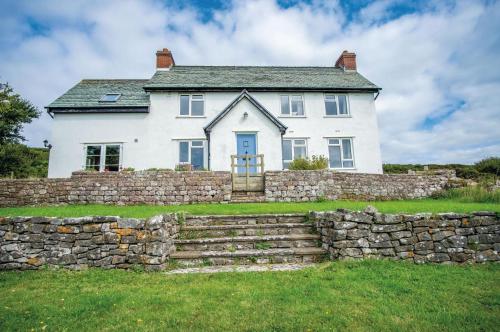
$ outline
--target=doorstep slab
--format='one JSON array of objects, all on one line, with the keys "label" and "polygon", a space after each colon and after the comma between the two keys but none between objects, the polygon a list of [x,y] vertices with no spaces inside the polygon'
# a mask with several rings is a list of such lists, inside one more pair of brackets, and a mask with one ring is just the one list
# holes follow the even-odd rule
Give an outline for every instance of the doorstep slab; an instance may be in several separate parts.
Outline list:
[{"label": "doorstep slab", "polygon": [[317,264],[269,264],[265,265],[235,265],[209,266],[201,267],[185,268],[175,269],[171,271],[166,272],[166,274],[179,274],[202,273],[219,273],[223,272],[227,273],[232,272],[258,272],[281,271],[294,271],[315,266]]}]

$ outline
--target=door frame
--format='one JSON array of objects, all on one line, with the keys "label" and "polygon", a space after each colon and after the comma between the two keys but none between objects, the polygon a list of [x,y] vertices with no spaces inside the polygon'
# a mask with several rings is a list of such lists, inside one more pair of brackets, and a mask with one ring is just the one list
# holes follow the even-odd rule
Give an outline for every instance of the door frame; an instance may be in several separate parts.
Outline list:
[{"label": "door frame", "polygon": [[[253,135],[255,138],[255,155],[257,155],[259,154],[258,149],[258,131],[235,131],[236,147],[236,149],[235,154],[238,155],[238,135]],[[237,168],[238,172],[236,173],[239,173],[239,168]]]}]

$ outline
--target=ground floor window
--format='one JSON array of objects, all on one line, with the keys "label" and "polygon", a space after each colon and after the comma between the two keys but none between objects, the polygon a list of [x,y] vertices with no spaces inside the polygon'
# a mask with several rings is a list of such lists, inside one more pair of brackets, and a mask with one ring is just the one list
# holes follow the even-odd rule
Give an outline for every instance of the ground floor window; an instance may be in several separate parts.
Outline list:
[{"label": "ground floor window", "polygon": [[191,140],[187,141],[179,141],[179,164],[191,164],[193,169],[198,170],[203,169],[204,167],[205,152],[204,141],[200,140]]},{"label": "ground floor window", "polygon": [[288,169],[289,165],[293,160],[301,158],[307,158],[307,139],[284,139],[282,144],[283,152],[282,150],[283,161],[283,165],[284,169]]},{"label": "ground floor window", "polygon": [[122,144],[89,144],[85,146],[85,153],[86,155],[84,168],[87,170],[106,171],[119,171],[121,168],[121,160]]},{"label": "ground floor window", "polygon": [[352,138],[328,138],[329,163],[329,168],[354,168],[354,161],[352,143]]}]

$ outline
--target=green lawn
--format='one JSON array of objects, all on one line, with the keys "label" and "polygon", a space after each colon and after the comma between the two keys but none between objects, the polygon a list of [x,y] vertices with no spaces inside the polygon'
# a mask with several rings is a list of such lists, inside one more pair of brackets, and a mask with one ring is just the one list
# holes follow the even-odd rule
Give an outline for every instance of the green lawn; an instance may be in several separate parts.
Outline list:
[{"label": "green lawn", "polygon": [[342,262],[326,263],[318,267],[292,272],[237,273],[177,275],[168,276],[162,273],[147,273],[113,270],[91,270],[80,272],[62,271],[0,272],[1,307],[0,314],[0,331],[48,330],[92,331],[99,330],[253,331],[487,331],[499,331],[500,309],[500,264],[468,266],[421,265],[399,262],[367,260],[360,262]]},{"label": "green lawn", "polygon": [[291,203],[219,204],[200,204],[169,206],[138,205],[134,206],[96,205],[45,206],[39,207],[0,208],[0,216],[42,216],[73,217],[93,215],[116,215],[126,217],[148,217],[163,213],[183,211],[193,214],[254,214],[277,213],[305,213],[312,210],[317,211],[334,210],[338,208],[343,208],[355,210],[362,210],[369,204],[374,206],[381,212],[389,213],[450,212],[464,213],[475,211],[495,211],[500,212],[500,204],[488,203],[466,203],[453,200],[435,200],[427,199],[425,200],[385,201],[364,202],[360,201],[338,201]]}]

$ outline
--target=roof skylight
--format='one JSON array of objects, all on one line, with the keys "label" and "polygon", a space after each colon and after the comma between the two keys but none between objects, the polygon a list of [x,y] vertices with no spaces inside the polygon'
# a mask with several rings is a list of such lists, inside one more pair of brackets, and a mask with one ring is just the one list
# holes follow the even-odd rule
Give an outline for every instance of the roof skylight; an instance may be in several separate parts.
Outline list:
[{"label": "roof skylight", "polygon": [[120,98],[121,94],[115,93],[107,93],[101,97],[100,102],[115,102]]}]

